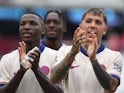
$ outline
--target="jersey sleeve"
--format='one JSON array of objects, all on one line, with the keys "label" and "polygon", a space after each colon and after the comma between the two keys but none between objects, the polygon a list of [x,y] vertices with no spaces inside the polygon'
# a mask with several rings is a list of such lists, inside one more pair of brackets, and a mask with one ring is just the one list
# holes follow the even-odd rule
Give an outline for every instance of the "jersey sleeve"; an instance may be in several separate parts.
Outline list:
[{"label": "jersey sleeve", "polygon": [[70,50],[71,48],[71,46],[67,46],[65,47],[64,47],[60,49],[59,50],[57,53],[55,61],[57,62],[51,67],[54,67],[60,63],[64,58]]},{"label": "jersey sleeve", "polygon": [[9,59],[7,54],[5,55],[1,58],[0,65],[0,84],[4,84],[8,83],[11,79],[11,77],[10,73],[9,73],[11,69],[9,67],[9,63],[8,65]]},{"label": "jersey sleeve", "polygon": [[112,75],[112,76],[118,78],[119,80],[121,75],[122,69],[122,62],[123,64],[122,55],[118,52],[114,54],[117,56],[114,56],[110,59],[112,59],[107,69],[107,72]]}]

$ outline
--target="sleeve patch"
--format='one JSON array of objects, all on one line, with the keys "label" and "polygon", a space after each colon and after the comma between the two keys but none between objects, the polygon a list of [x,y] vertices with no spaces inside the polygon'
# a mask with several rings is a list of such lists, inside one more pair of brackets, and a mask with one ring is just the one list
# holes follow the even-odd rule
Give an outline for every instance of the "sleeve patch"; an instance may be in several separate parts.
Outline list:
[{"label": "sleeve patch", "polygon": [[123,71],[122,70],[122,69],[121,65],[117,62],[115,63],[114,64],[114,69],[115,69],[119,72]]}]

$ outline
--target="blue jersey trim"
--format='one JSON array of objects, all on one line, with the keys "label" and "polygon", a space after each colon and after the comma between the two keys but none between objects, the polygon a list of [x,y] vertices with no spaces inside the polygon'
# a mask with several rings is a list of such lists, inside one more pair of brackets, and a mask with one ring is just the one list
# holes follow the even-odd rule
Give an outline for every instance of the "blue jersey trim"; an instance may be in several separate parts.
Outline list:
[{"label": "blue jersey trim", "polygon": [[41,39],[41,44],[45,46],[46,46],[45,39],[43,39],[45,38]]},{"label": "blue jersey trim", "polygon": [[4,86],[6,84],[0,84],[0,87]]},{"label": "blue jersey trim", "polygon": [[[42,40],[41,38],[41,44],[45,46],[46,46],[45,39],[44,37]],[[59,47],[56,49],[53,50],[59,50],[62,45],[62,43],[60,43]]]},{"label": "blue jersey trim", "polygon": [[117,85],[120,85],[120,77],[116,75],[112,74],[111,75],[111,76],[119,80],[119,84]]},{"label": "blue jersey trim", "polygon": [[45,47],[44,45],[41,45],[39,49],[40,49],[40,50],[42,53]]},{"label": "blue jersey trim", "polygon": [[[105,49],[105,47],[102,43],[99,49],[98,48],[97,54],[101,52]],[[86,56],[88,56],[85,50],[80,46],[80,49],[81,53],[82,53]]]},{"label": "blue jersey trim", "polygon": [[113,76],[113,77],[118,79],[119,81],[120,79],[120,77],[116,75],[112,74],[110,75]]}]

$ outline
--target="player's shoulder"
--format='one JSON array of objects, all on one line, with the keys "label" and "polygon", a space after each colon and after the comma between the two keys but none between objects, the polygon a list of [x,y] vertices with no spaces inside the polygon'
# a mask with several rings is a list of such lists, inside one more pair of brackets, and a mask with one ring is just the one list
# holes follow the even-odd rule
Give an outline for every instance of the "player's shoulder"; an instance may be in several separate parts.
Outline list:
[{"label": "player's shoulder", "polygon": [[66,51],[70,50],[72,46],[70,45],[63,44],[59,50],[60,51]]},{"label": "player's shoulder", "polygon": [[14,50],[2,56],[1,60],[4,59],[9,58],[13,58],[14,56],[14,58],[18,56],[18,50],[16,50],[18,49]]},{"label": "player's shoulder", "polygon": [[65,45],[63,46],[58,50],[57,55],[65,55],[70,51],[72,46],[68,45]]},{"label": "player's shoulder", "polygon": [[53,54],[51,53],[56,54],[57,51],[46,46],[45,47],[43,52],[46,53]]},{"label": "player's shoulder", "polygon": [[104,50],[107,55],[108,53],[109,57],[110,55],[113,56],[122,56],[121,52],[119,51],[112,50],[108,48],[104,48],[106,49]]}]

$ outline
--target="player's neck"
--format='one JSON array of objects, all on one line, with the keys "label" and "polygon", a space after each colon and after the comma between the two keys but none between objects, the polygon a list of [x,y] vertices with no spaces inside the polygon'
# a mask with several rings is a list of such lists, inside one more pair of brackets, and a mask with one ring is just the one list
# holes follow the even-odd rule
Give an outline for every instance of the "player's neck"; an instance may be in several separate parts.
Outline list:
[{"label": "player's neck", "polygon": [[39,42],[35,41],[37,42],[34,41],[32,42],[26,42],[26,52],[30,51],[31,49],[35,47],[35,46],[40,47],[40,40]]},{"label": "player's neck", "polygon": [[57,49],[59,48],[62,42],[59,38],[59,40],[54,40],[54,41],[46,39],[45,38],[45,43],[47,47],[51,48],[56,50]]}]

